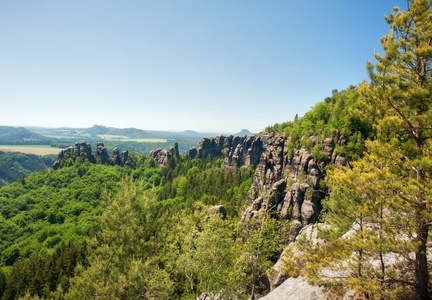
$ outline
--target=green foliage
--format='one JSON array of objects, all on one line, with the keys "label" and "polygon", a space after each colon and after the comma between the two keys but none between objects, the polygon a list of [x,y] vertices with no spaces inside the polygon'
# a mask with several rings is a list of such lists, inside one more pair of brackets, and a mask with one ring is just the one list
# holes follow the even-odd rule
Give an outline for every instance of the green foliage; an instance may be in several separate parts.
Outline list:
[{"label": "green foliage", "polygon": [[254,167],[247,169],[243,168],[237,169],[223,167],[221,158],[213,161],[194,159],[195,160],[186,159],[180,161],[172,168],[168,168],[164,169],[162,175],[166,177],[167,182],[158,193],[158,198],[166,208],[172,212],[178,211],[185,208],[191,208],[196,201],[200,201],[207,205],[224,205],[229,215],[234,216],[238,216],[244,204],[244,200],[251,185],[254,172]]},{"label": "green foliage", "polygon": [[245,223],[240,222],[236,219],[223,219],[217,214],[212,213],[207,206],[197,203],[192,207],[192,213],[184,211],[175,214],[172,228],[169,232],[166,242],[169,246],[165,255],[168,265],[173,271],[174,276],[173,281],[177,283],[177,292],[183,299],[196,298],[201,295],[205,295],[210,299],[218,299],[217,297],[224,299],[247,299],[254,294],[254,290],[257,279],[264,275],[277,258],[284,241],[282,237],[286,232],[282,223],[264,213],[257,218]]},{"label": "green foliage", "polygon": [[[16,152],[6,152],[0,151],[0,187],[16,181],[31,174],[32,172],[45,170],[51,166],[55,159],[52,155],[40,156],[35,155],[31,154],[27,154]],[[23,178],[23,184],[25,181]]]},{"label": "green foliage", "polygon": [[[334,91],[332,96],[317,104],[301,118],[297,118],[293,121],[273,125],[266,128],[265,131],[282,133],[290,138],[287,151],[289,157],[293,157],[294,151],[299,145],[312,152],[315,160],[319,161],[324,159],[322,152],[322,140],[330,136],[336,130],[340,132],[342,136],[347,137],[350,144],[348,148],[348,155],[354,159],[362,155],[364,148],[364,140],[373,137],[375,132],[372,126],[375,114],[369,113],[369,109],[367,104],[361,96],[357,87],[351,85],[348,89],[340,92]],[[310,139],[311,135],[315,137],[315,143]]]},{"label": "green foliage", "polygon": [[148,299],[157,298],[166,298],[170,295],[172,284],[167,273],[151,261],[143,250],[145,249],[145,229],[142,225],[142,215],[146,213],[147,201],[137,189],[131,180],[127,178],[123,180],[120,192],[113,199],[108,194],[108,205],[105,211],[98,219],[98,225],[92,238],[88,240],[89,252],[88,261],[90,265],[86,268],[81,266],[77,270],[77,274],[71,281],[71,287],[66,295],[66,299],[106,299],[117,298],[121,299],[136,298],[144,298]]},{"label": "green foliage", "polygon": [[50,253],[62,242],[79,242],[84,241],[94,226],[95,216],[100,215],[105,204],[100,199],[105,190],[115,194],[119,190],[121,178],[127,175],[132,175],[136,178],[141,178],[143,185],[143,191],[159,185],[160,168],[151,163],[152,159],[144,159],[139,161],[135,170],[125,168],[78,162],[67,168],[63,168],[57,171],[49,170],[42,173],[33,173],[23,181],[14,183],[0,189],[0,238],[1,264],[10,266],[18,259],[28,257],[37,253]]},{"label": "green foliage", "polygon": [[3,270],[0,267],[0,299],[4,293],[6,289],[7,284],[6,281],[6,276]]},{"label": "green foliage", "polygon": [[[385,55],[375,54],[376,64],[368,63],[368,67],[371,83],[363,83],[359,90],[366,104],[364,111],[370,115],[377,133],[375,140],[363,142],[366,137],[361,130],[363,124],[354,118],[349,123],[359,130],[353,133],[346,150],[358,157],[366,150],[362,158],[352,163],[351,168],[341,168],[328,172],[331,192],[330,197],[323,203],[324,209],[323,219],[333,226],[324,232],[329,241],[326,245],[319,247],[309,247],[305,256],[294,259],[288,255],[287,268],[299,274],[305,272],[315,283],[333,288],[350,288],[360,291],[369,299],[400,299],[403,291],[415,289],[417,294],[411,293],[410,298],[430,299],[428,235],[432,219],[432,148],[428,141],[432,136],[432,78],[431,74],[432,50],[432,10],[430,1],[424,0],[407,1],[409,8],[406,12],[396,8],[386,19],[392,29],[381,40]],[[345,149],[335,149],[342,154]]]},{"label": "green foliage", "polygon": [[[0,247],[2,264],[9,267],[5,299],[30,296],[55,299],[96,297],[103,298],[107,295],[138,295],[152,298],[187,297],[191,292],[186,275],[180,268],[182,258],[185,263],[187,238],[193,231],[186,221],[191,218],[200,234],[196,241],[194,251],[197,262],[194,274],[194,291],[213,295],[225,284],[227,295],[242,294],[246,287],[252,287],[254,277],[248,277],[234,284],[230,277],[242,278],[244,271],[237,270],[234,275],[232,267],[237,258],[244,250],[243,241],[237,238],[236,231],[240,211],[252,182],[255,168],[230,169],[222,167],[223,159],[192,160],[184,157],[162,170],[154,160],[137,155],[133,169],[94,164],[85,160],[69,161],[64,168],[31,174],[25,181],[17,182],[0,189]],[[59,274],[46,271],[55,263],[50,263],[61,249],[80,244],[85,241],[89,244],[87,261],[83,251],[67,266],[58,267],[70,271]],[[207,214],[211,205],[223,204],[228,212],[228,220],[223,220]],[[168,246],[173,238],[178,241],[173,248]],[[265,256],[275,258],[273,250]],[[71,278],[77,264],[76,278]],[[36,281],[31,274],[41,274]],[[125,176],[131,178],[120,183]],[[199,268],[206,264],[209,269]],[[210,253],[216,253],[211,260]]]},{"label": "green foliage", "polygon": [[207,207],[201,206],[199,204],[194,206],[194,214],[189,214],[181,213],[176,216],[179,220],[179,226],[176,226],[175,235],[169,237],[168,243],[171,245],[171,251],[177,254],[177,257],[171,257],[171,262],[174,266],[176,278],[185,278],[183,290],[184,297],[191,294],[195,298],[202,294],[208,295],[210,299],[217,295],[229,298],[235,293],[238,288],[237,283],[232,280],[232,264],[236,257],[234,246],[235,237],[234,224],[228,220],[224,220],[217,214],[209,212]]},{"label": "green foliage", "polygon": [[250,299],[255,299],[255,284],[259,278],[266,274],[274,264],[278,258],[287,240],[283,238],[288,236],[289,229],[287,223],[281,222],[273,218],[268,213],[264,212],[257,217],[253,218],[248,222],[240,223],[238,229],[237,236],[239,237],[238,244],[239,249],[238,258],[235,262],[234,268],[236,272],[234,275],[235,280],[243,284],[244,288],[249,292]]},{"label": "green foliage", "polygon": [[[380,133],[375,144],[371,144],[371,153],[376,155],[381,161],[383,170],[388,170],[388,181],[392,182],[387,192],[390,196],[402,201],[403,205],[392,207],[392,213],[403,216],[409,215],[407,233],[411,235],[410,241],[417,244],[417,248],[415,252],[415,270],[414,283],[418,296],[422,299],[430,298],[429,287],[429,278],[427,246],[429,230],[432,219],[431,209],[432,201],[430,196],[432,190],[431,181],[432,171],[430,167],[432,159],[431,152],[431,144],[426,141],[432,137],[432,91],[431,87],[432,81],[431,69],[432,55],[432,10],[430,1],[426,0],[407,1],[409,7],[407,11],[394,10],[386,19],[391,28],[390,33],[380,39],[385,55],[375,54],[376,64],[368,63],[368,69],[372,84],[364,84],[363,89],[364,95],[369,98],[371,105],[379,118],[376,125]],[[387,187],[389,183],[383,182],[383,187]]]},{"label": "green foliage", "polygon": [[85,254],[86,250],[84,245],[77,245],[70,243],[61,243],[59,247],[50,255],[46,256],[34,255],[28,260],[15,262],[7,278],[7,285],[4,286],[2,299],[16,299],[23,296],[30,297],[30,295],[37,297],[52,298],[52,293],[54,293],[59,285],[63,291],[67,291],[69,286],[69,278],[73,276],[75,267],[79,263],[85,263]]}]

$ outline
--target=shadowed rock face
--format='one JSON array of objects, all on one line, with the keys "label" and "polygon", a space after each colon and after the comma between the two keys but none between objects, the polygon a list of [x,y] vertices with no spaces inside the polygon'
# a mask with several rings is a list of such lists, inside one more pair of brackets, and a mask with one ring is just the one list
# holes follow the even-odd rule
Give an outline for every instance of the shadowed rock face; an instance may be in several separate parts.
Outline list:
[{"label": "shadowed rock face", "polygon": [[74,161],[79,157],[83,159],[88,159],[92,163],[98,162],[103,164],[125,166],[130,165],[132,162],[128,154],[127,150],[120,153],[117,148],[114,149],[112,154],[110,157],[103,143],[99,142],[97,143],[96,154],[95,156],[92,154],[91,145],[83,141],[79,141],[81,142],[76,142],[74,146],[71,146],[59,152],[58,158],[53,165],[53,169],[57,169],[63,166],[68,159],[72,159]]}]

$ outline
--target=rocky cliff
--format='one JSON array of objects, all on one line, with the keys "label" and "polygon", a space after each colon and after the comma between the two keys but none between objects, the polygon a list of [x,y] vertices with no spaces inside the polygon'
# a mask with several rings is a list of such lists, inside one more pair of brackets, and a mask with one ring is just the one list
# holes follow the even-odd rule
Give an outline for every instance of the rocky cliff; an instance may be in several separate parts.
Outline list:
[{"label": "rocky cliff", "polygon": [[178,160],[180,156],[179,153],[178,143],[176,141],[173,148],[171,146],[170,150],[162,149],[151,150],[149,156],[155,159],[160,166],[164,167],[168,165],[170,161],[174,160]]},{"label": "rocky cliff", "polygon": [[[223,158],[225,167],[245,167],[256,166],[253,183],[248,193],[248,207],[243,214],[243,220],[246,221],[255,216],[261,211],[268,210],[281,219],[292,219],[295,228],[293,232],[295,237],[301,228],[317,221],[321,208],[321,201],[325,196],[324,192],[320,187],[320,181],[325,179],[324,169],[327,164],[344,165],[347,161],[343,154],[337,154],[335,150],[336,145],[342,146],[347,144],[347,140],[341,137],[340,133],[336,131],[333,135],[321,141],[315,136],[310,137],[312,146],[318,143],[322,149],[322,156],[318,162],[309,151],[300,145],[288,154],[288,146],[290,139],[280,134],[268,133],[249,136],[218,136],[210,138],[205,137],[199,143],[197,147],[193,147],[189,152],[190,158],[212,158],[219,157]],[[161,166],[165,166],[173,159],[178,159],[178,147],[177,142],[174,147],[169,150],[161,149],[154,150],[150,154]]]},{"label": "rocky cliff", "polygon": [[[248,193],[247,207],[242,216],[242,221],[246,222],[255,217],[262,211],[269,211],[277,218],[293,221],[291,238],[293,242],[300,231],[308,225],[316,222],[322,208],[321,201],[325,196],[325,184],[320,183],[325,179],[325,167],[329,164],[336,166],[347,164],[345,153],[337,153],[336,149],[347,144],[347,140],[336,131],[329,137],[322,140],[314,136],[310,137],[309,147],[321,147],[321,152],[317,160],[308,149],[300,145],[293,149],[289,138],[282,135],[271,133],[249,136],[219,136],[211,138],[203,138],[196,147],[190,149],[189,154],[190,158],[212,158],[219,157],[223,158],[225,167],[249,167],[253,164],[256,168],[252,185]],[[280,269],[275,278],[267,278],[268,286],[259,293],[264,295],[283,283],[286,278]],[[152,155],[161,166],[166,166],[175,152],[171,151],[156,150]],[[293,280],[285,285],[306,284],[305,282]],[[319,289],[311,288],[311,294],[319,293]]]},{"label": "rocky cliff", "polygon": [[58,159],[53,164],[53,169],[57,169],[61,167],[65,164],[67,160],[72,159],[73,162],[78,158],[84,159],[88,159],[92,163],[99,163],[111,165],[127,166],[132,164],[132,161],[127,150],[121,152],[115,147],[110,157],[103,143],[97,142],[96,155],[92,155],[92,149],[90,144],[84,141],[80,141],[75,143],[74,145],[60,151],[58,155]]},{"label": "rocky cliff", "polygon": [[332,136],[320,141],[315,137],[310,138],[313,146],[317,143],[321,144],[323,157],[317,162],[311,152],[301,146],[295,148],[291,155],[287,154],[289,139],[284,136],[271,133],[249,136],[219,136],[212,138],[203,138],[196,147],[192,148],[189,152],[190,158],[223,157],[225,167],[248,167],[252,165],[257,166],[253,182],[248,194],[248,206],[243,215],[243,220],[248,220],[264,210],[271,210],[278,218],[294,220],[295,228],[294,236],[303,227],[317,220],[321,207],[321,199],[325,196],[324,191],[320,189],[320,181],[324,179],[324,169],[327,164],[346,165],[346,158],[342,155],[338,155],[335,151],[336,145],[344,145],[348,142],[342,137],[339,132],[335,132]]}]

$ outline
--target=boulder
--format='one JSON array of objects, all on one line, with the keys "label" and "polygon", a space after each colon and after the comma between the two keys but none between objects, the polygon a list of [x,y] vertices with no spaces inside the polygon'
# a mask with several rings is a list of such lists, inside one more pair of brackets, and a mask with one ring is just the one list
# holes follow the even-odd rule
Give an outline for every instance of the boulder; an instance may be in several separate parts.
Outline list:
[{"label": "boulder", "polygon": [[218,206],[214,206],[210,208],[210,212],[213,213],[217,213],[221,215],[223,220],[227,219],[226,218],[227,213],[226,208],[222,205],[216,205]]}]

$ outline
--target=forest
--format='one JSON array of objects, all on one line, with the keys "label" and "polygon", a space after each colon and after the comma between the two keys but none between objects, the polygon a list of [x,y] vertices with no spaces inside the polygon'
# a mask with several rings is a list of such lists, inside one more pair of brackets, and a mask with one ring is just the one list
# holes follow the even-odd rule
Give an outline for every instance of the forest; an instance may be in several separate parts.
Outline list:
[{"label": "forest", "polygon": [[[315,105],[305,115],[286,122],[269,126],[257,136],[264,139],[267,132],[284,137],[284,150],[262,153],[259,164],[240,167],[228,167],[224,156],[191,159],[188,155],[173,158],[164,166],[142,154],[132,154],[132,164],[124,167],[93,163],[80,157],[65,163],[57,170],[47,169],[11,179],[16,181],[0,188],[0,299],[256,299],[269,292],[264,283],[281,254],[286,278],[302,278],[310,284],[320,286],[330,299],[340,299],[351,290],[358,299],[430,299],[432,290],[430,277],[431,263],[429,229],[432,223],[432,67],[432,3],[426,0],[410,0],[406,11],[395,7],[386,18],[391,30],[381,40],[383,54],[375,53],[374,60],[366,63],[370,79],[341,91],[333,90],[332,95]],[[312,224],[299,223],[293,186],[299,187],[305,203],[323,195],[316,207],[321,210],[316,225],[319,243],[302,236],[298,229]],[[271,153],[280,153],[283,164],[303,167],[302,171],[294,174],[287,169],[270,164],[278,159]],[[278,193],[285,195],[289,206],[284,218],[278,209],[283,203],[272,203]],[[272,182],[271,171],[281,171],[284,184]],[[309,185],[313,171],[319,181]],[[252,217],[243,217],[254,206]],[[253,187],[259,195],[250,195]]]}]

